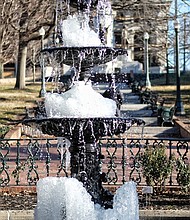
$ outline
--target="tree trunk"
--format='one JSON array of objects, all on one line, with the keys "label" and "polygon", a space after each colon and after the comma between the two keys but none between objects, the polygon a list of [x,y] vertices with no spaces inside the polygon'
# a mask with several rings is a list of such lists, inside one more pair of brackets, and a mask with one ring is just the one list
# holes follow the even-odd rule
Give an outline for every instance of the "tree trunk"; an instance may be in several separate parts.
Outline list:
[{"label": "tree trunk", "polygon": [[4,69],[4,64],[0,62],[0,79],[5,78],[3,77]]},{"label": "tree trunk", "polygon": [[35,83],[36,77],[36,68],[34,63],[33,65],[33,83]]},{"label": "tree trunk", "polygon": [[26,45],[21,42],[19,44],[18,58],[17,61],[17,72],[15,88],[20,89],[24,89],[25,87],[25,83],[26,67],[27,50],[27,45]]}]

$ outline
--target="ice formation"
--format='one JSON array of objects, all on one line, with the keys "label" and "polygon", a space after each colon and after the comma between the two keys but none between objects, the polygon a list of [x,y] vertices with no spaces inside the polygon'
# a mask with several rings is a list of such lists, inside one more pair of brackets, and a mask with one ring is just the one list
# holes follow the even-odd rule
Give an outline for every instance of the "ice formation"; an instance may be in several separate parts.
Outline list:
[{"label": "ice formation", "polygon": [[35,210],[35,220],[95,220],[139,220],[139,212],[138,199],[136,189],[136,184],[133,182],[128,182],[121,186],[116,192],[114,198],[114,202],[113,209],[108,209],[106,210],[98,205],[94,205],[94,204],[91,200],[91,196],[77,179],[73,178],[59,177],[48,177],[39,180],[37,184],[37,206]]},{"label": "ice formation", "polygon": [[64,42],[64,46],[70,47],[74,47],[101,46],[101,42],[97,33],[89,27],[89,20],[88,16],[83,15],[78,15],[74,14],[76,15],[69,15],[67,19],[62,21],[61,27],[62,37],[62,38]]},{"label": "ice formation", "polygon": [[60,118],[65,117],[78,117],[82,118],[97,117],[115,117],[116,111],[116,102],[110,99],[104,97],[92,88],[90,83],[86,83],[83,81],[77,81],[71,88],[71,89],[65,92],[60,94],[56,93],[46,93],[45,98],[45,106],[46,112],[48,117]]},{"label": "ice formation", "polygon": [[38,181],[37,188],[37,206],[35,210],[35,220],[88,220],[86,219],[96,220],[95,216],[94,205],[92,201],[90,196],[82,185],[83,184],[74,178],[59,177],[61,178],[53,177],[47,177]]}]

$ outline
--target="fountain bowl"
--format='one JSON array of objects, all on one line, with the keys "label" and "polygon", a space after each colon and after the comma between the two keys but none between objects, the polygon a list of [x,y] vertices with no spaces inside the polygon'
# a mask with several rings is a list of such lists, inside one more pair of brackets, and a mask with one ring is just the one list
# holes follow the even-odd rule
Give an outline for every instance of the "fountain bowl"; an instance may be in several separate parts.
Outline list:
[{"label": "fountain bowl", "polygon": [[92,47],[54,47],[44,48],[42,51],[43,53],[48,52],[48,56],[50,54],[60,63],[75,67],[76,69],[80,69],[83,71],[88,70],[88,69],[93,67],[96,65],[104,64],[116,58],[117,56],[125,54],[127,55],[127,50],[119,48],[116,48],[101,46],[98,47],[96,46]]}]

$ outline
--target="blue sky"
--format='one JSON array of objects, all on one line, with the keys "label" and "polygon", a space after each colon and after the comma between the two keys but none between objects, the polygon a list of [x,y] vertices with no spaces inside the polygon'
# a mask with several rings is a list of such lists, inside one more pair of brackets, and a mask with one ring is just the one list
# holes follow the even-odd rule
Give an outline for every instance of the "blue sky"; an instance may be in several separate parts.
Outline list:
[{"label": "blue sky", "polygon": [[[178,18],[180,22],[180,31],[179,35],[180,39],[180,69],[183,70],[184,61],[183,56],[184,52],[183,47],[184,49],[184,14],[186,14],[186,33],[189,32],[187,35],[186,40],[186,45],[189,44],[190,44],[190,30],[188,30],[187,25],[189,22],[190,24],[190,0],[177,0],[177,6]],[[190,52],[187,48],[186,51],[186,69],[190,70]],[[174,22],[172,19],[169,23],[169,27],[171,35],[171,36],[175,37],[174,32]],[[173,0],[170,10],[171,17],[175,15],[175,0]],[[172,55],[171,53],[170,58],[171,63],[175,62],[174,61],[174,56],[172,51]]]}]

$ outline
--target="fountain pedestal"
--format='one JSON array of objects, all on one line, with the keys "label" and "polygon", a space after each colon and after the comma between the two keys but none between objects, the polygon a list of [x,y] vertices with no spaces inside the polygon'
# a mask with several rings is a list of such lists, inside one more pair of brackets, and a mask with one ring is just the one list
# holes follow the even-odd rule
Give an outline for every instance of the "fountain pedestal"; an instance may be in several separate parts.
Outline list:
[{"label": "fountain pedestal", "polygon": [[76,178],[81,182],[82,182],[88,193],[92,196],[92,199],[96,205],[96,202],[105,208],[112,208],[113,199],[113,195],[103,188],[102,183],[102,182],[106,182],[106,175],[105,173],[101,173],[101,169],[100,165],[101,163],[101,159],[104,157],[101,154],[100,150],[96,143],[90,144],[89,143],[82,146],[72,146],[70,147],[71,159],[71,176]]}]

